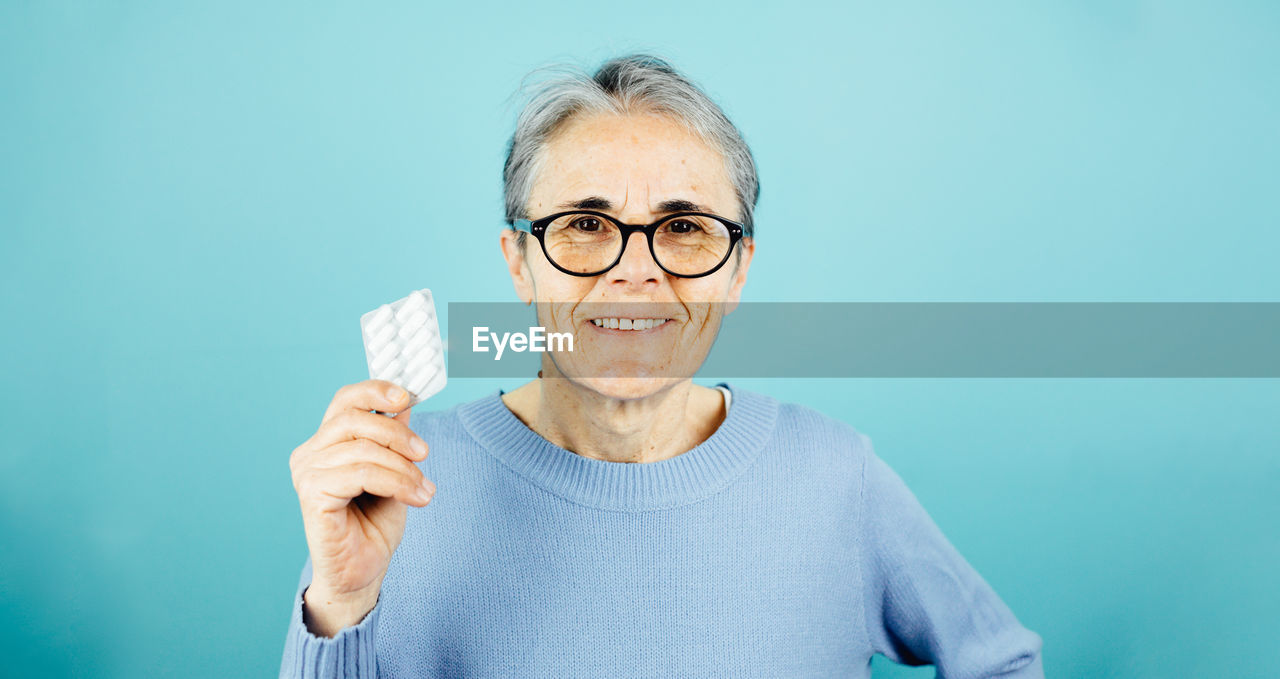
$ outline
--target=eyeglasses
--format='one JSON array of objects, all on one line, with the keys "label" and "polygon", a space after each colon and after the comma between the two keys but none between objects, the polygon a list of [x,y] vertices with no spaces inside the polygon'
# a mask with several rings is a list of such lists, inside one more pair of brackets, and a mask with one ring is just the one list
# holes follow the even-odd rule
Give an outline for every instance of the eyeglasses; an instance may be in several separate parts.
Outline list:
[{"label": "eyeglasses", "polygon": [[539,241],[546,257],[555,268],[570,275],[587,277],[600,275],[613,268],[620,261],[632,233],[643,231],[655,262],[668,274],[684,278],[696,278],[712,274],[724,265],[736,244],[743,236],[744,228],[741,224],[709,213],[687,212],[673,214],[647,225],[630,225],[601,212],[581,210],[554,214],[534,220],[516,219],[512,228],[533,234]]}]

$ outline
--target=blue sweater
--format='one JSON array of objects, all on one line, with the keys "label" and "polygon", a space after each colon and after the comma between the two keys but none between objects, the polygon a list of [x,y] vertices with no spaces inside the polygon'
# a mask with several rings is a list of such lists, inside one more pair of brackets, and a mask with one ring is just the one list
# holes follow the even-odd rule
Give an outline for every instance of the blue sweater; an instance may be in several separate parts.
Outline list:
[{"label": "blue sweater", "polygon": [[294,600],[281,677],[868,677],[873,653],[907,664],[932,664],[947,679],[1043,677],[1040,636],[1026,628],[943,535],[899,477],[874,453],[869,439],[851,427],[808,408],[733,387],[728,417],[709,439],[686,453],[654,463],[618,463],[586,458],[551,444],[524,425],[503,403],[499,393],[441,412],[413,412],[410,425],[431,447],[421,468],[440,490],[429,506],[409,509],[404,537],[389,566],[377,605],[362,621],[331,638],[313,636],[302,623],[302,596],[312,576],[308,558]]}]

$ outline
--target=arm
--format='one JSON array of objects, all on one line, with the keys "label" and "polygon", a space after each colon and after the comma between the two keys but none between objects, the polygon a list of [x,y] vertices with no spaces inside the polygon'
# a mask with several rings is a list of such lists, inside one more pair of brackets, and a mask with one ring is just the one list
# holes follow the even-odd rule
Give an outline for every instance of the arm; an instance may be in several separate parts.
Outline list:
[{"label": "arm", "polygon": [[[376,677],[377,669],[374,638],[378,625],[381,584],[405,530],[408,506],[420,507],[429,504],[436,487],[416,464],[425,460],[429,451],[425,442],[410,427],[410,396],[403,388],[383,380],[369,380],[341,387],[335,394],[316,432],[290,453],[289,464],[307,538],[308,556],[295,597],[280,676],[313,679],[324,677]],[[373,412],[398,413],[392,419]]]},{"label": "arm", "polygon": [[1021,626],[1009,608],[945,537],[898,475],[874,453],[869,438],[859,433],[865,448],[861,524],[864,549],[863,566],[868,632],[873,649],[896,662],[909,665],[935,664],[938,679],[1044,679],[1041,656],[1042,638]]},{"label": "arm", "polygon": [[333,637],[317,636],[306,624],[307,613],[304,595],[311,581],[312,565],[308,557],[295,595],[280,673],[281,679],[326,679],[349,678],[374,679],[377,675],[376,651],[374,643],[380,608],[377,604],[358,623],[341,629]]}]

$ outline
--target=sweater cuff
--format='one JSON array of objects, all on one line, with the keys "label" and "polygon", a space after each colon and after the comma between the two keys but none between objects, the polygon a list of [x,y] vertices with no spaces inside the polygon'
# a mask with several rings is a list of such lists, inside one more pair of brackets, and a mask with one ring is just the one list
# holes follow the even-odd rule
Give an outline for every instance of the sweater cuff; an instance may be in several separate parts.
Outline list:
[{"label": "sweater cuff", "polygon": [[997,679],[1044,679],[1045,676],[1043,667],[1042,654],[1037,652],[1031,662],[1015,670],[995,675]]},{"label": "sweater cuff", "polygon": [[332,638],[316,636],[307,629],[303,619],[303,611],[305,587],[295,597],[281,672],[280,679],[334,679],[345,678],[376,679],[377,673],[375,635],[380,609],[380,597],[372,610],[357,624],[344,628]]}]

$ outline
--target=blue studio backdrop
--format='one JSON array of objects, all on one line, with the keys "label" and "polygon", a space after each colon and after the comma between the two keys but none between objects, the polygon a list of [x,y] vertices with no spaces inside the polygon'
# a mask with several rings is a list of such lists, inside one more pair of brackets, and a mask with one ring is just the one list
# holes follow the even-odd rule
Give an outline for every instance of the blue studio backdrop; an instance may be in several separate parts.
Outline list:
[{"label": "blue studio backdrop", "polygon": [[[564,58],[589,66],[625,51],[660,53],[710,91],[744,132],[761,168],[757,253],[744,299],[764,301],[1280,301],[1280,124],[1280,6],[1267,2],[783,3],[749,8],[741,2],[573,3],[260,3],[6,2],[0,5],[0,252],[4,329],[0,366],[0,675],[18,677],[273,677],[306,547],[287,457],[314,431],[335,388],[367,377],[358,316],[415,288],[431,287],[439,302],[515,300],[499,251],[501,162],[516,114],[508,99],[529,69]],[[1042,635],[1049,677],[1266,677],[1280,668],[1280,431],[1275,423],[1280,387],[1275,379],[754,379],[738,385],[818,408],[868,434],[948,536],[1029,628]],[[424,408],[443,409],[521,381],[456,379]],[[877,658],[877,677],[932,676],[932,669],[897,667]]]}]

